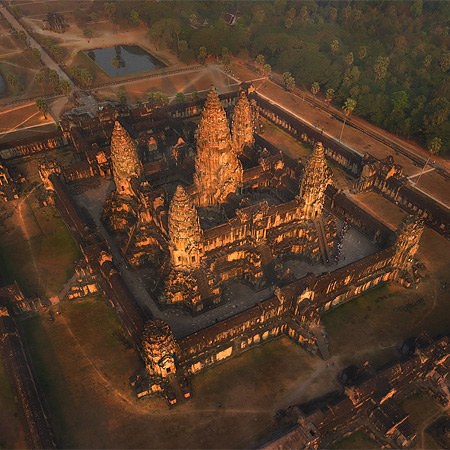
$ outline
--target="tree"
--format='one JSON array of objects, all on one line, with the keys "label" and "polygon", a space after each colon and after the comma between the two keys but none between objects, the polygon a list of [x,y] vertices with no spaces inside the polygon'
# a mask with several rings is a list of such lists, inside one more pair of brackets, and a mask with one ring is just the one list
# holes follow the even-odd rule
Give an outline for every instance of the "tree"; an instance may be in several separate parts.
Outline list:
[{"label": "tree", "polygon": [[69,80],[64,79],[62,80],[59,81],[60,91],[66,95],[69,95],[72,90],[72,85]]},{"label": "tree", "polygon": [[104,5],[104,10],[107,17],[107,18],[113,22],[114,22],[115,17],[116,13],[116,4],[113,2],[106,2]]},{"label": "tree", "polygon": [[271,74],[272,70],[272,66],[269,64],[264,64],[264,66],[262,68],[262,72],[265,77],[267,77]]},{"label": "tree", "polygon": [[41,97],[36,99],[36,106],[41,113],[43,113],[45,119],[46,117],[47,119],[47,114],[49,110],[49,106],[47,101],[45,98]]},{"label": "tree", "polygon": [[294,22],[294,20],[296,16],[296,9],[294,8],[290,8],[287,13],[286,16],[284,23],[286,29],[287,27],[287,29],[291,28]]},{"label": "tree", "polygon": [[127,101],[127,93],[125,89],[126,88],[121,87],[117,90],[116,95],[118,99],[121,104],[126,105]]},{"label": "tree", "polygon": [[287,72],[283,73],[283,81],[285,86],[288,91],[292,91],[295,87],[295,80],[291,73],[290,72]]},{"label": "tree", "polygon": [[148,93],[147,97],[149,101],[149,103],[155,106],[163,106],[167,105],[169,101],[168,96],[163,93],[158,91],[156,92],[152,92]]},{"label": "tree", "polygon": [[331,22],[335,22],[337,19],[338,15],[338,11],[336,7],[332,6],[331,6],[328,11],[328,16]]},{"label": "tree", "polygon": [[332,54],[336,54],[339,51],[340,47],[340,43],[338,39],[335,39],[330,42],[330,47]]},{"label": "tree", "polygon": [[133,26],[137,26],[139,25],[141,21],[139,12],[137,10],[133,9],[130,12],[129,20],[130,22]]},{"label": "tree", "polygon": [[444,73],[448,71],[450,67],[450,53],[447,53],[442,55],[439,61],[439,65],[441,69],[442,73],[443,71]]},{"label": "tree", "polygon": [[392,105],[393,111],[400,112],[404,113],[403,112],[409,107],[408,98],[408,94],[407,92],[402,90],[403,91],[398,91],[393,93],[392,96]]},{"label": "tree", "polygon": [[260,67],[261,70],[265,63],[265,58],[263,54],[258,54],[255,59],[256,64]]},{"label": "tree", "polygon": [[357,104],[356,100],[352,99],[350,97],[346,99],[342,108],[345,114],[343,123],[339,139],[341,142],[345,124],[348,118],[354,110],[355,109]]},{"label": "tree", "polygon": [[378,56],[376,60],[375,64],[373,68],[375,73],[375,79],[378,81],[384,80],[386,76],[388,67],[390,62],[390,58],[388,57]]},{"label": "tree", "polygon": [[431,66],[433,58],[432,59],[432,55],[428,54],[427,54],[424,59],[424,60],[423,64],[425,69],[427,69]]},{"label": "tree", "polygon": [[354,59],[353,54],[354,53],[350,52],[345,56],[344,60],[346,65],[349,66],[353,65]]},{"label": "tree", "polygon": [[332,88],[328,88],[326,92],[326,99],[329,103],[330,102],[334,99],[335,94],[335,90]]},{"label": "tree", "polygon": [[311,86],[311,91],[314,96],[316,96],[320,91],[320,84],[317,82],[313,82]]},{"label": "tree", "polygon": [[366,46],[360,46],[358,52],[358,56],[360,60],[362,60],[366,58],[368,51]]},{"label": "tree", "polygon": [[432,139],[428,141],[427,148],[428,149],[430,154],[429,155],[418,177],[416,182],[412,184],[418,184],[422,175],[432,156],[438,155],[441,151],[442,147],[442,140],[438,137],[433,137]]},{"label": "tree", "polygon": [[41,62],[41,54],[39,49],[34,47],[31,49],[33,58],[38,62]]},{"label": "tree", "polygon": [[178,92],[175,97],[174,99],[176,103],[184,103],[185,101],[185,97],[184,93],[180,92]]},{"label": "tree", "polygon": [[204,64],[206,60],[207,55],[207,51],[206,47],[202,46],[199,49],[198,59],[201,64]]}]

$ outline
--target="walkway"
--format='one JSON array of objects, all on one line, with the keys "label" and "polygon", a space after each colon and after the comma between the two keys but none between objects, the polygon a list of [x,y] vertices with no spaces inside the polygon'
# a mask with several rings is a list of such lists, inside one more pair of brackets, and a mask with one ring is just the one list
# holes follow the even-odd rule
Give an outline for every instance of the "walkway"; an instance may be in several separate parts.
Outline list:
[{"label": "walkway", "polygon": [[3,4],[0,4],[0,12],[9,23],[18,33],[22,31],[26,35],[31,48],[36,48],[40,51],[41,55],[41,59],[44,64],[50,69],[54,70],[59,74],[60,79],[69,81],[73,88],[74,86],[72,81],[56,62],[52,59],[39,43],[32,37],[30,35],[27,31],[15,18],[7,9]]}]

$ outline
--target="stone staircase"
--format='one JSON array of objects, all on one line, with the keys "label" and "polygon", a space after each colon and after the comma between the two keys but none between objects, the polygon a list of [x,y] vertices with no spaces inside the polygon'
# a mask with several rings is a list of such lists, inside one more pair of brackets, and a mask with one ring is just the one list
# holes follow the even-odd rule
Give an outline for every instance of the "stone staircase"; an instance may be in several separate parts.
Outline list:
[{"label": "stone staircase", "polygon": [[315,227],[317,232],[318,240],[321,253],[323,262],[325,264],[330,264],[331,261],[330,254],[327,243],[325,231],[322,218],[317,218],[319,219],[314,220]]}]

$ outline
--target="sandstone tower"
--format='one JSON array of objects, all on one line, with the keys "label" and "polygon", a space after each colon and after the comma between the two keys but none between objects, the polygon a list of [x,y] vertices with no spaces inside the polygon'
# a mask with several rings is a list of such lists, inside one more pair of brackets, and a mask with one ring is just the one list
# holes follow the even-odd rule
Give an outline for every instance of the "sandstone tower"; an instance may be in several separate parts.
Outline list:
[{"label": "sandstone tower", "polygon": [[233,148],[238,155],[242,152],[245,146],[253,146],[254,142],[254,123],[252,111],[250,103],[244,91],[241,91],[235,107],[232,122],[232,136]]},{"label": "sandstone tower", "polygon": [[168,219],[170,242],[170,253],[172,266],[177,270],[183,270],[187,271],[195,269],[200,266],[200,248],[202,233],[196,209],[191,198],[182,186],[179,184],[170,205]]},{"label": "sandstone tower", "polygon": [[132,184],[133,179],[137,180],[142,176],[143,168],[138,156],[136,145],[128,133],[120,123],[116,120],[111,139],[111,151],[112,171],[117,193],[122,196],[130,196],[134,195]]},{"label": "sandstone tower", "polygon": [[241,164],[233,150],[230,132],[225,111],[220,102],[217,92],[213,88],[208,95],[197,132],[197,153],[195,163],[195,170],[194,181],[198,192],[197,203],[201,206],[213,206],[222,203],[228,195],[236,191],[242,185],[243,170]]},{"label": "sandstone tower", "polygon": [[305,166],[302,179],[298,198],[300,205],[301,216],[307,219],[314,219],[322,215],[325,193],[328,184],[331,184],[331,171],[328,167],[326,160],[322,143],[317,142],[311,156]]},{"label": "sandstone tower", "polygon": [[143,356],[145,363],[147,372],[151,377],[160,378],[166,378],[168,375],[176,373],[177,369],[176,365],[180,352],[178,345],[168,324],[162,320],[156,319],[146,323],[143,331],[142,344]]},{"label": "sandstone tower", "polygon": [[408,270],[412,265],[415,255],[419,248],[419,242],[424,229],[422,221],[412,216],[407,216],[401,224],[397,233],[397,239],[395,245],[395,253],[392,259],[392,265],[402,271]]}]

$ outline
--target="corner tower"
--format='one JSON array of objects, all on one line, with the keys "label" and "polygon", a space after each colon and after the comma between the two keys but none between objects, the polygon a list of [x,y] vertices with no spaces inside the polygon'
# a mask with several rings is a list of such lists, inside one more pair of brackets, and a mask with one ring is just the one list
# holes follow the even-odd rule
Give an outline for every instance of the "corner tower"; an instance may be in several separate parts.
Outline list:
[{"label": "corner tower", "polygon": [[200,206],[212,206],[222,203],[228,195],[236,191],[242,185],[243,170],[241,164],[233,150],[230,132],[226,115],[216,91],[212,89],[208,95],[196,135],[197,143],[197,153],[195,163],[195,171],[194,180],[198,193],[197,201]]},{"label": "corner tower", "polygon": [[253,146],[254,142],[254,123],[252,111],[250,103],[244,91],[241,91],[233,113],[232,126],[232,138],[233,148],[238,155],[241,154],[245,146]]},{"label": "corner tower", "polygon": [[317,142],[311,156],[305,166],[301,183],[298,199],[300,203],[300,208],[301,216],[306,219],[314,219],[322,215],[326,187],[332,182],[331,173],[326,161],[322,143]]},{"label": "corner tower", "polygon": [[410,269],[412,265],[415,255],[419,248],[419,244],[424,228],[424,226],[421,220],[413,216],[407,216],[401,224],[397,232],[397,238],[395,244],[395,253],[392,259],[392,265],[402,271]]},{"label": "corner tower", "polygon": [[137,180],[142,176],[143,168],[138,156],[136,145],[120,122],[116,120],[111,139],[111,153],[112,171],[117,193],[123,196],[130,196],[134,195],[132,184],[133,179]]},{"label": "corner tower", "polygon": [[168,223],[170,240],[170,253],[172,266],[178,270],[191,270],[200,267],[200,250],[202,233],[196,209],[190,197],[182,186],[178,185],[169,207]]}]

